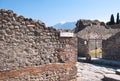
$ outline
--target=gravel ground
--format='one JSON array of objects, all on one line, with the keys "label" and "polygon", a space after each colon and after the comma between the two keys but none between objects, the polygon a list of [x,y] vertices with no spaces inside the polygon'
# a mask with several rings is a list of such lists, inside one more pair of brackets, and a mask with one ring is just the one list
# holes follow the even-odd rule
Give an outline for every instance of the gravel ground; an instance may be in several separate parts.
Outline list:
[{"label": "gravel ground", "polygon": [[101,79],[103,79],[105,74],[115,74],[115,70],[120,68],[120,67],[115,67],[102,65],[92,64],[87,63],[77,62],[76,67],[77,65],[78,70],[77,79],[77,81],[104,81]]}]

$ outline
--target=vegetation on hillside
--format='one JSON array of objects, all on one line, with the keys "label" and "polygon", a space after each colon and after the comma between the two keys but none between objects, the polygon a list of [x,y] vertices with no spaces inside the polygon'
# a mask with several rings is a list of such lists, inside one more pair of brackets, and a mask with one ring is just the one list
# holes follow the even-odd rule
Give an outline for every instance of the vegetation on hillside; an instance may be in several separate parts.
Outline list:
[{"label": "vegetation on hillside", "polygon": [[90,50],[89,53],[90,54],[92,58],[94,58],[99,57],[97,58],[102,57],[102,50],[103,49],[99,48],[95,50]]},{"label": "vegetation on hillside", "polygon": [[110,18],[110,21],[105,24],[109,25],[120,24],[119,13],[117,13],[116,23],[114,19],[114,15],[112,14]]}]

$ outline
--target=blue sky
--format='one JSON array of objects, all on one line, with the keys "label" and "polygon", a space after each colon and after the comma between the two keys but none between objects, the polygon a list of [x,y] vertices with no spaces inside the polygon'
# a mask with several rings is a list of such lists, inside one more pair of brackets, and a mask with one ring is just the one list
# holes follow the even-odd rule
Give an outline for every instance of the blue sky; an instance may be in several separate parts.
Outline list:
[{"label": "blue sky", "polygon": [[111,14],[115,14],[114,15],[116,19],[116,16],[117,12],[120,12],[120,0],[0,0],[0,8],[9,9],[13,10],[16,13],[20,15],[22,15],[29,18],[38,19],[43,21],[48,26],[55,25],[56,23],[70,21],[77,21],[79,19],[89,19],[93,20],[97,19],[101,21],[108,21],[110,18]]}]

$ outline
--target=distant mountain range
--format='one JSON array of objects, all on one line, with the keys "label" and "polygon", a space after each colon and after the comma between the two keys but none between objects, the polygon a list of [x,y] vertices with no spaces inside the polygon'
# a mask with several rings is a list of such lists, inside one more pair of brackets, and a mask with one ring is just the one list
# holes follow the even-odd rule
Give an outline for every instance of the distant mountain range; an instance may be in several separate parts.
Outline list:
[{"label": "distant mountain range", "polygon": [[54,27],[58,29],[73,29],[77,26],[75,26],[76,22],[66,22],[64,23],[59,23],[53,26]]}]

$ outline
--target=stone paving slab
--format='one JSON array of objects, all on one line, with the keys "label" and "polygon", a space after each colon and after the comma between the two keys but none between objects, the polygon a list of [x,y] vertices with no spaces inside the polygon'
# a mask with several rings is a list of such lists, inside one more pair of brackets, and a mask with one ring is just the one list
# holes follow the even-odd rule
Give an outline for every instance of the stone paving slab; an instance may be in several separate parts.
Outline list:
[{"label": "stone paving slab", "polygon": [[77,64],[76,65],[78,70],[77,73],[78,71],[77,76],[77,81],[103,81],[104,75],[109,74],[111,74],[116,75],[115,71],[117,71],[115,70],[120,68],[118,67],[109,66],[103,65],[93,64],[81,62],[77,62]]},{"label": "stone paving slab", "polygon": [[120,69],[118,69],[117,71],[116,69],[116,74],[120,75]]},{"label": "stone paving slab", "polygon": [[106,74],[104,77],[104,81],[120,81],[120,75],[110,74]]}]

